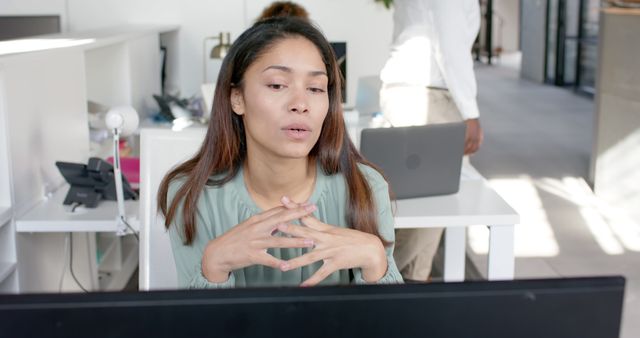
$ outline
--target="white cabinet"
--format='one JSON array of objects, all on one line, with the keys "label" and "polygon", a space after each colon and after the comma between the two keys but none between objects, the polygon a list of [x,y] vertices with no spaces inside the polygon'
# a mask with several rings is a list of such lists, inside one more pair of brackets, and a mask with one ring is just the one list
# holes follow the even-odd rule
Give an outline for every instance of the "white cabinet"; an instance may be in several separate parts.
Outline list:
[{"label": "white cabinet", "polygon": [[17,264],[15,250],[15,235],[10,215],[11,209],[7,207],[2,207],[0,210],[0,287],[0,293],[14,293],[18,291],[18,277],[16,271]]},{"label": "white cabinet", "polygon": [[[17,264],[16,259],[16,245],[14,225],[12,222],[13,210],[11,200],[11,174],[9,170],[9,149],[7,131],[8,131],[6,111],[3,98],[0,95],[0,293],[16,293],[18,290],[18,274],[15,272]],[[3,71],[0,67],[0,92],[4,86],[4,82],[2,78]]]},{"label": "white cabinet", "polygon": [[[14,293],[18,291],[18,279],[16,271],[15,236],[14,226],[12,222],[12,217],[13,213],[11,200],[9,164],[8,165],[7,136],[6,119],[3,112],[2,105],[2,99],[0,96],[0,293]],[[0,88],[2,88],[1,76],[0,78]]]},{"label": "white cabinet", "polygon": [[[112,29],[44,36],[22,40],[0,42],[0,292],[56,292],[62,284],[62,291],[79,291],[69,272],[69,244],[73,242],[73,265],[76,276],[85,288],[93,290],[114,290],[123,287],[137,266],[137,242],[132,236],[116,237],[111,233],[117,214],[109,215],[113,202],[102,202],[97,209],[87,211],[98,216],[69,218],[60,202],[66,192],[67,186],[55,166],[55,161],[86,163],[90,155],[87,107],[89,99],[107,106],[132,105],[143,118],[148,114],[146,107],[153,94],[161,93],[161,65],[160,48],[163,44],[172,58],[175,51],[177,26],[125,26]],[[137,201],[128,205],[129,215],[137,216]],[[168,69],[167,74],[177,74],[176,70]]]}]

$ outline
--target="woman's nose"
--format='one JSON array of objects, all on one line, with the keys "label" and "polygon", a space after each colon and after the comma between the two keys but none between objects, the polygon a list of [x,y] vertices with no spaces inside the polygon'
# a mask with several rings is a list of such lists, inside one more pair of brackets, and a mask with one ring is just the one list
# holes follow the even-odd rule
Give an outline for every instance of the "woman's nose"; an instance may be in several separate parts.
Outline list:
[{"label": "woman's nose", "polygon": [[289,106],[289,111],[297,113],[308,113],[308,103],[305,90],[296,90],[293,94]]}]

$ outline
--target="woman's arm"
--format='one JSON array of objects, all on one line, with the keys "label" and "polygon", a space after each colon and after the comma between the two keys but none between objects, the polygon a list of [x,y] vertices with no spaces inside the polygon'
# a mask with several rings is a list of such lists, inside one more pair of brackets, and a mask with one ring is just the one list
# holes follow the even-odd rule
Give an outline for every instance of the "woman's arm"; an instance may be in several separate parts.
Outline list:
[{"label": "woman's arm", "polygon": [[193,241],[191,245],[185,245],[183,241],[182,216],[182,210],[178,209],[176,216],[168,230],[169,237],[171,242],[178,280],[178,286],[181,288],[227,288],[235,286],[235,279],[232,273],[227,280],[221,283],[213,283],[206,279],[202,273],[201,264],[203,254],[206,246],[212,236],[203,225],[207,223],[203,218],[200,213],[197,213],[196,220],[196,233]]},{"label": "woman's arm", "polygon": [[[382,237],[386,240],[393,243],[385,248],[385,256],[387,264],[387,269],[384,275],[374,283],[383,284],[403,283],[402,277],[396,265],[393,255],[395,237],[394,224],[394,220],[391,207],[391,203],[388,191],[388,184],[380,177],[382,181],[372,186],[372,190],[378,212],[378,229]],[[359,284],[364,284],[369,283],[363,276],[361,269],[354,269],[354,283]]]},{"label": "woman's arm", "polygon": [[[183,223],[183,203],[179,204],[174,217],[168,229],[177,275],[179,288],[227,288],[235,286],[235,279],[232,273],[227,280],[221,283],[212,283],[204,277],[201,267],[202,258],[205,248],[210,240],[220,234],[215,233],[214,227],[207,227],[213,220],[209,219],[210,213],[203,213],[205,206],[200,197],[195,216],[195,234],[190,245],[184,244],[185,242]],[[167,199],[170,204],[176,193],[182,184],[182,180],[174,180],[169,186],[167,194]]]}]

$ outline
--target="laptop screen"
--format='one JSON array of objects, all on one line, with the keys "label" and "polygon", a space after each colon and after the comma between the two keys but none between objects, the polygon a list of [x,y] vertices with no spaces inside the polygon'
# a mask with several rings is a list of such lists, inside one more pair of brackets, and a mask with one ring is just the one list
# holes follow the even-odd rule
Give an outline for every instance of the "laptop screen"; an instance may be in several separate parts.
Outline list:
[{"label": "laptop screen", "polygon": [[459,122],[406,127],[364,129],[361,134],[360,145],[360,150],[365,158],[380,167],[387,178],[390,186],[398,199],[451,194],[456,193],[459,189],[462,160],[464,153],[465,123]]}]

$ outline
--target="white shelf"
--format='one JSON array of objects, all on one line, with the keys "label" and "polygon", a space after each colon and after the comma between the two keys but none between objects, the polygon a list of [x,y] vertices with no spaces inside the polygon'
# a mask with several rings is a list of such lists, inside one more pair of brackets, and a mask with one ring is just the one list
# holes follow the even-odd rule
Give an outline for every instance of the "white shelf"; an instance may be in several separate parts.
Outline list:
[{"label": "white shelf", "polygon": [[76,32],[71,32],[56,34],[44,35],[37,37],[40,39],[24,39],[12,40],[0,42],[0,57],[16,54],[63,48],[76,47],[86,49],[93,49],[128,41],[153,33],[158,33],[160,34],[178,30],[179,26],[175,25],[123,25],[123,26]]},{"label": "white shelf", "polygon": [[[41,202],[25,214],[16,219],[16,226],[17,232],[113,232],[117,231],[117,203],[114,201],[100,201],[97,207],[92,209],[82,207],[78,207],[75,212],[71,212],[70,206],[62,205],[68,190],[67,184],[56,191],[52,197]],[[138,201],[125,201],[125,206],[128,223],[136,230],[138,227],[138,219],[139,205]]]},{"label": "white shelf", "polygon": [[0,262],[0,283],[1,283],[14,272],[16,268],[16,264],[14,263],[8,263]]},{"label": "white shelf", "polygon": [[0,207],[0,228],[1,228],[10,221],[11,217],[12,209],[9,207]]}]

